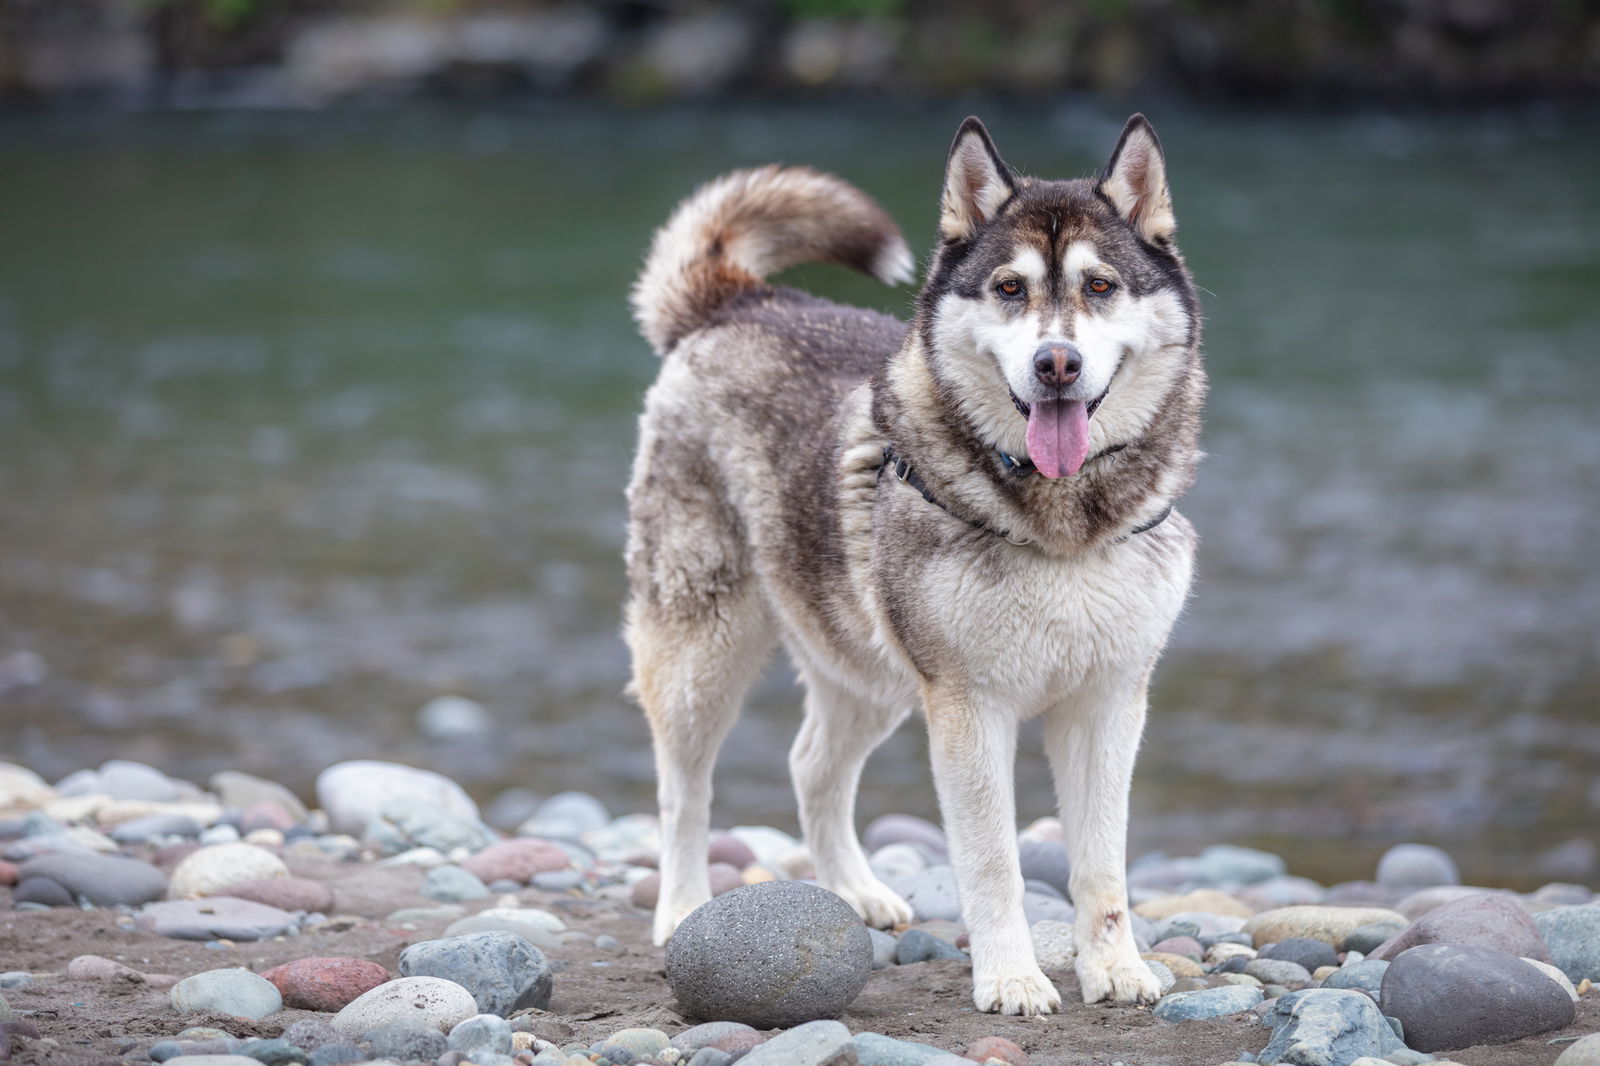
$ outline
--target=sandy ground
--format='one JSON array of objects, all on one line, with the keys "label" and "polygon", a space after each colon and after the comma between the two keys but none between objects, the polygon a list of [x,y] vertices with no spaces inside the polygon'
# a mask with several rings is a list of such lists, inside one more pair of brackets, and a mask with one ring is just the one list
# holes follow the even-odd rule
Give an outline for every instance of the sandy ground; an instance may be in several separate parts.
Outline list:
[{"label": "sandy ground", "polygon": [[[288,1009],[257,1023],[225,1016],[181,1015],[170,1006],[167,993],[138,983],[69,982],[60,975],[68,960],[85,953],[108,956],[144,972],[183,976],[209,969],[241,965],[257,971],[301,957],[333,955],[369,958],[396,972],[399,951],[410,943],[439,936],[447,920],[423,922],[414,930],[387,927],[381,917],[403,907],[428,905],[417,895],[421,869],[302,861],[291,865],[294,873],[327,881],[335,890],[338,914],[351,918],[295,937],[218,949],[122,929],[111,910],[10,911],[8,891],[0,891],[0,970],[25,970],[37,975],[27,988],[4,991],[7,1001],[48,1040],[18,1042],[11,1061],[59,1066],[110,1062],[192,1025],[214,1025],[237,1036],[276,1036],[291,1022],[314,1013]],[[1105,1066],[1118,1060],[1132,1066],[1211,1066],[1264,1047],[1270,1033],[1250,1015],[1181,1024],[1161,1023],[1146,1010],[1082,1005],[1071,972],[1052,973],[1067,1006],[1057,1015],[1029,1020],[978,1014],[970,1007],[969,967],[959,961],[938,961],[877,971],[842,1019],[854,1032],[870,1030],[959,1052],[978,1037],[999,1034],[1027,1050],[1036,1066]],[[625,903],[562,896],[528,888],[519,894],[524,903],[560,913],[573,930],[616,936],[623,950],[606,952],[584,943],[551,954],[558,967],[551,1010],[540,1020],[537,1032],[546,1039],[592,1041],[627,1026],[649,1026],[672,1034],[694,1022],[678,1014],[662,970],[662,953],[650,944],[648,916]],[[1600,1031],[1600,998],[1593,993],[1580,1002],[1574,1026],[1510,1044],[1457,1051],[1452,1058],[1469,1066],[1548,1066],[1566,1045],[1548,1041]]]}]

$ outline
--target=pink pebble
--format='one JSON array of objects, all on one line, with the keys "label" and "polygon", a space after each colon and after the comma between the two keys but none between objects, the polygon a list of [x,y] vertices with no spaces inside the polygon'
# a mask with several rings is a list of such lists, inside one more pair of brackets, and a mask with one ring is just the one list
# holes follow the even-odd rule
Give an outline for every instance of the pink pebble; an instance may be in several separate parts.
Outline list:
[{"label": "pink pebble", "polygon": [[1193,938],[1185,936],[1178,936],[1165,939],[1152,946],[1151,951],[1188,957],[1201,958],[1205,952],[1203,946]]},{"label": "pink pebble", "polygon": [[653,910],[658,902],[661,880],[659,873],[653,872],[633,884],[631,895],[631,901],[634,906],[647,910]]},{"label": "pink pebble", "polygon": [[731,864],[718,862],[709,865],[709,873],[712,896],[718,896],[732,890],[743,886],[743,880],[740,868]]},{"label": "pink pebble", "polygon": [[711,839],[707,860],[712,863],[726,863],[742,870],[757,861],[756,853],[736,837],[724,834]]},{"label": "pink pebble", "polygon": [[218,894],[254,901],[288,911],[302,911],[328,914],[334,909],[333,892],[321,882],[299,877],[276,877],[250,880],[229,885]]},{"label": "pink pebble", "polygon": [[989,1036],[973,1042],[967,1049],[964,1057],[977,1063],[1002,1063],[1008,1066],[1030,1066],[1029,1056],[1019,1046],[1003,1037]]},{"label": "pink pebble", "polygon": [[361,995],[390,980],[391,976],[384,967],[368,960],[344,957],[312,957],[294,961],[263,972],[261,976],[274,984],[282,995],[286,1007],[328,1012],[336,1012]]},{"label": "pink pebble", "polygon": [[472,856],[461,864],[462,868],[473,874],[486,883],[504,879],[526,884],[537,874],[565,869],[571,864],[566,852],[558,846],[547,841],[533,838],[514,838],[496,843]]},{"label": "pink pebble", "polygon": [[246,834],[259,829],[273,829],[284,832],[295,827],[296,822],[293,816],[279,803],[267,799],[249,805],[241,811],[239,827],[240,832]]}]

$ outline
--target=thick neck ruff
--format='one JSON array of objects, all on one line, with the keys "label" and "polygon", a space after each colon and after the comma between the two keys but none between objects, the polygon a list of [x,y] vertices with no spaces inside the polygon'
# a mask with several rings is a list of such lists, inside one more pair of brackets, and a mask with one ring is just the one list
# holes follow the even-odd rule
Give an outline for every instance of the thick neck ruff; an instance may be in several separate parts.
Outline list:
[{"label": "thick neck ruff", "polygon": [[[974,528],[1020,546],[1033,543],[1024,539],[1014,538],[1009,530],[997,529],[982,521],[960,514],[938,499],[906,459],[899,457],[892,445],[883,447],[883,461],[875,468],[881,481],[882,471],[889,469],[895,478],[906,483],[919,492],[926,501]],[[997,448],[996,452],[1008,474],[1017,477],[1025,477],[1036,473],[1033,464]],[[1170,503],[1153,518],[1112,542],[1121,543],[1156,528],[1171,515],[1174,505]],[[1117,444],[1103,450],[1085,462],[1085,466],[1098,459],[1123,449],[1126,444]]]}]

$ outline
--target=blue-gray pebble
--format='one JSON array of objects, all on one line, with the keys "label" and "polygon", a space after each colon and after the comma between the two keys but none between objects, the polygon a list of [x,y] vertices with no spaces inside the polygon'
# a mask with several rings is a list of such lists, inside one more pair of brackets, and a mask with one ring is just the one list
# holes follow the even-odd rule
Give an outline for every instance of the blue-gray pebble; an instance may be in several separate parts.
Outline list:
[{"label": "blue-gray pebble", "polygon": [[413,944],[401,952],[398,965],[402,976],[433,976],[456,982],[471,993],[480,1012],[505,1016],[525,1008],[546,1008],[550,1003],[553,979],[550,964],[541,951],[523,937],[506,931],[484,931]]},{"label": "blue-gray pebble", "polygon": [[1262,991],[1258,988],[1240,985],[1226,985],[1219,987],[1170,994],[1158,1001],[1152,1012],[1158,1018],[1173,1022],[1207,1019],[1238,1013],[1249,1009],[1262,1000]]},{"label": "blue-gray pebble", "polygon": [[481,1014],[463,1020],[453,1027],[448,1035],[447,1044],[449,1049],[471,1053],[481,1051],[503,1054],[509,1054],[512,1050],[512,1030],[509,1022],[504,1018],[493,1014]]},{"label": "blue-gray pebble", "polygon": [[1331,946],[1323,941],[1309,938],[1289,938],[1275,944],[1269,945],[1261,950],[1260,957],[1291,962],[1299,965],[1310,973],[1323,966],[1339,966],[1338,956]]},{"label": "blue-gray pebble", "polygon": [[1582,905],[1557,907],[1534,914],[1534,921],[1549,948],[1554,964],[1576,983],[1586,978],[1600,985],[1600,902]]},{"label": "blue-gray pebble", "polygon": [[442,865],[429,870],[418,893],[429,900],[444,903],[459,902],[487,897],[490,893],[489,889],[477,876],[458,866]]},{"label": "blue-gray pebble", "polygon": [[304,1050],[284,1039],[249,1039],[239,1045],[235,1053],[254,1059],[268,1066],[287,1066],[306,1063],[309,1057]]},{"label": "blue-gray pebble", "polygon": [[1329,988],[1354,989],[1376,993],[1380,990],[1384,974],[1390,965],[1388,961],[1364,959],[1356,962],[1347,964],[1326,978],[1322,983],[1322,987]]},{"label": "blue-gray pebble", "polygon": [[901,966],[939,959],[950,959],[963,960],[967,958],[966,953],[949,942],[917,928],[911,928],[901,935],[896,946],[895,961]]},{"label": "blue-gray pebble", "polygon": [[402,1062],[420,1061],[431,1062],[448,1050],[447,1037],[436,1028],[409,1022],[392,1022],[365,1034],[363,1039],[368,1045],[374,1059],[392,1059]]},{"label": "blue-gray pebble", "polygon": [[367,1056],[359,1047],[350,1044],[336,1043],[328,1043],[320,1046],[310,1053],[307,1066],[342,1066],[346,1064],[366,1061]]},{"label": "blue-gray pebble", "polygon": [[872,1031],[855,1035],[851,1042],[856,1054],[859,1066],[920,1066],[930,1060],[949,1054],[941,1049],[924,1044],[896,1039]]},{"label": "blue-gray pebble", "polygon": [[1263,1019],[1274,1031],[1271,1040],[1257,1058],[1263,1064],[1348,1063],[1363,1056],[1386,1058],[1390,1052],[1402,1049],[1404,1045],[1378,1007],[1368,995],[1356,990],[1316,988],[1290,992],[1279,997]]}]

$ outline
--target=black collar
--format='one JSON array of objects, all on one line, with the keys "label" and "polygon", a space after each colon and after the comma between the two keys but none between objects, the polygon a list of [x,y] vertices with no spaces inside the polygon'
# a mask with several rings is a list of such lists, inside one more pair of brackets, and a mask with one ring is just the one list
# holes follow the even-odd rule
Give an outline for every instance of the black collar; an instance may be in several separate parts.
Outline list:
[{"label": "black collar", "polygon": [[[904,481],[919,492],[926,501],[974,528],[1017,544],[1030,543],[1013,539],[1009,530],[997,529],[981,521],[957,513],[934,496],[923,480],[905,459],[897,455],[891,444],[883,447],[883,461],[876,469],[880,479],[883,470],[890,469],[898,480]],[[1030,461],[1009,454],[997,448],[996,451],[1006,472],[1018,477],[1030,476],[1037,470]],[[1169,503],[1159,514],[1112,543],[1120,543],[1156,528],[1170,516],[1174,505]],[[1116,444],[1098,453],[1085,463],[1124,449],[1126,444]]]}]

